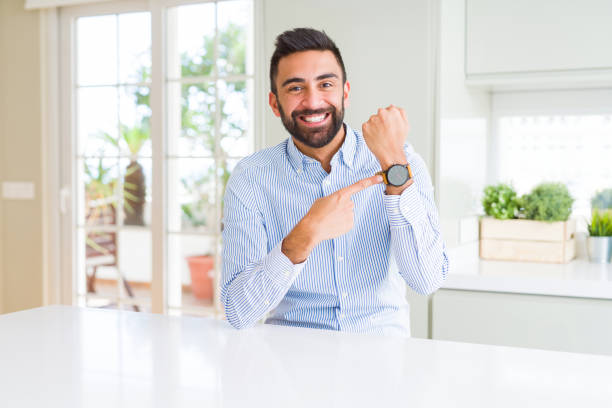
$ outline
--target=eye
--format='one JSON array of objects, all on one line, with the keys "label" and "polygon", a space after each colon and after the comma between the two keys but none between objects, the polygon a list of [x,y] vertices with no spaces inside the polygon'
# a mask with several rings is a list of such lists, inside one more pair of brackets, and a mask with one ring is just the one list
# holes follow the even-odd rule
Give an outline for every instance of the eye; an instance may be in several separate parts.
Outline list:
[{"label": "eye", "polygon": [[332,87],[333,85],[333,83],[329,82],[325,82],[321,84],[322,87],[327,88]]},{"label": "eye", "polygon": [[302,87],[296,86],[294,86],[289,88],[289,92],[296,92],[302,90]]}]

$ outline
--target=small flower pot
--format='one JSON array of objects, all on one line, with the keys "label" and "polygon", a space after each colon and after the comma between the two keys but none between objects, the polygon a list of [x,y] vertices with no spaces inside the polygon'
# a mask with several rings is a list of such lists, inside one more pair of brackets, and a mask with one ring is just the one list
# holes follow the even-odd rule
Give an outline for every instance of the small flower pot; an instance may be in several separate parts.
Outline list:
[{"label": "small flower pot", "polygon": [[186,258],[187,260],[190,271],[192,292],[197,299],[208,300],[212,300],[214,293],[213,283],[214,279],[213,271],[214,263],[213,256],[201,255],[199,256],[191,256]]},{"label": "small flower pot", "polygon": [[612,236],[589,236],[587,239],[587,245],[589,258],[591,262],[596,263],[612,263]]}]

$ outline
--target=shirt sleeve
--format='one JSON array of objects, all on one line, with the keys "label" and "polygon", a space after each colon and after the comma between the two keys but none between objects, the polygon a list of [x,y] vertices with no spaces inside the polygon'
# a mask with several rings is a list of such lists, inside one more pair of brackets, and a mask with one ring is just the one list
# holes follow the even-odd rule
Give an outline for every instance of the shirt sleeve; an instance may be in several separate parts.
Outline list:
[{"label": "shirt sleeve", "polygon": [[220,298],[229,323],[236,328],[246,328],[252,326],[280,303],[292,284],[295,278],[303,268],[306,262],[294,265],[281,251],[282,240],[269,252],[263,217],[257,208],[252,189],[245,172],[236,168],[228,183],[224,199],[224,215],[221,290]]},{"label": "shirt sleeve", "polygon": [[440,287],[446,278],[449,265],[445,246],[441,236],[437,211],[434,200],[431,180],[423,159],[410,147],[406,147],[406,155],[413,173],[414,182],[399,195],[384,195],[384,204],[391,230],[391,249],[397,263],[399,272],[410,287],[418,293],[426,295],[432,293]]}]

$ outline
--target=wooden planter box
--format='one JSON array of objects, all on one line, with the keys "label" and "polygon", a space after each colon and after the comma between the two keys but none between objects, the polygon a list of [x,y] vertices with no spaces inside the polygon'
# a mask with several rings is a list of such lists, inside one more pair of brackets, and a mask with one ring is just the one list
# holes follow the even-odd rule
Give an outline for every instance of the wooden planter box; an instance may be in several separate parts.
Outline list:
[{"label": "wooden planter box", "polygon": [[480,221],[480,258],[491,260],[523,261],[532,262],[559,263],[567,263],[576,256],[576,247],[574,235],[576,226],[574,219],[563,222],[549,222],[519,219],[511,220],[500,220],[490,217],[483,217]]}]

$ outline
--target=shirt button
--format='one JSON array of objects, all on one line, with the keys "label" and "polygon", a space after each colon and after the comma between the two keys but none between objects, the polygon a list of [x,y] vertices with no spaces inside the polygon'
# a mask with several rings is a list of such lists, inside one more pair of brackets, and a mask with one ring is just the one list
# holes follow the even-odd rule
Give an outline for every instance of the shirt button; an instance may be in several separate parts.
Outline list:
[{"label": "shirt button", "polygon": [[345,291],[343,292],[342,293],[342,297],[345,298],[348,296],[347,292]]},{"label": "shirt button", "polygon": [[290,274],[290,271],[285,271],[284,274],[287,278]]},{"label": "shirt button", "polygon": [[300,170],[299,168],[297,171],[298,174],[301,174],[302,172],[301,168]]},{"label": "shirt button", "polygon": [[338,256],[337,258],[338,262],[342,262],[344,259],[342,256]]},{"label": "shirt button", "polygon": [[338,317],[341,319],[343,319],[345,317],[344,313],[340,313]]},{"label": "shirt button", "polygon": [[323,181],[323,184],[327,186],[331,185],[330,184],[330,181],[327,179]]},{"label": "shirt button", "polygon": [[270,303],[268,300],[265,300],[264,303],[267,307]]}]

